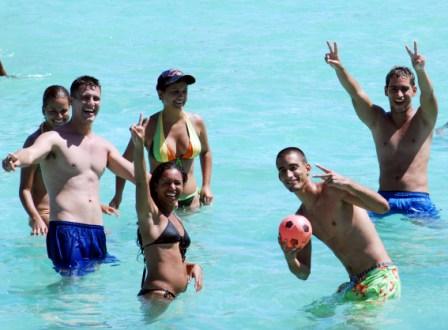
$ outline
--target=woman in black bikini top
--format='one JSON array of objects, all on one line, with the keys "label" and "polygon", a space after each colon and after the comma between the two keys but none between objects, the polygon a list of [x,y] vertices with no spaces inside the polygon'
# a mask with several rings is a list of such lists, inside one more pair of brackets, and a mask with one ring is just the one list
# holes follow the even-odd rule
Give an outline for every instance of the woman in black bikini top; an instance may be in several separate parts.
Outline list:
[{"label": "woman in black bikini top", "polygon": [[190,239],[180,219],[173,211],[177,208],[178,198],[183,190],[183,185],[186,179],[186,173],[173,162],[163,163],[154,170],[149,185],[143,149],[145,130],[141,114],[139,122],[131,126],[132,139],[134,143],[134,165],[136,185],[136,208],[138,220],[138,240],[145,259],[145,271],[143,275],[141,289],[138,295],[151,302],[150,312],[155,316],[159,315],[178,294],[185,291],[190,278],[195,279],[195,288],[198,292],[202,287],[202,271],[199,265],[185,262],[185,254],[190,243]]}]

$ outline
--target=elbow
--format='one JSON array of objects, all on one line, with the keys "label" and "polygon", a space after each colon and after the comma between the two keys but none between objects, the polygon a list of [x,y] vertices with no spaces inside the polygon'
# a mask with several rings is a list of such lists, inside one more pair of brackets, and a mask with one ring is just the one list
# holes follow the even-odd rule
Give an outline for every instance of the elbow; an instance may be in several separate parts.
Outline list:
[{"label": "elbow", "polygon": [[310,274],[310,270],[307,268],[305,269],[295,268],[291,265],[289,265],[289,268],[290,272],[294,274],[298,279],[303,280],[307,280]]},{"label": "elbow", "polygon": [[22,189],[20,189],[19,192],[19,197],[22,204],[26,203],[25,202],[25,191]]},{"label": "elbow", "polygon": [[309,270],[308,272],[300,272],[296,274],[296,277],[301,280],[306,281],[308,278],[310,274]]}]

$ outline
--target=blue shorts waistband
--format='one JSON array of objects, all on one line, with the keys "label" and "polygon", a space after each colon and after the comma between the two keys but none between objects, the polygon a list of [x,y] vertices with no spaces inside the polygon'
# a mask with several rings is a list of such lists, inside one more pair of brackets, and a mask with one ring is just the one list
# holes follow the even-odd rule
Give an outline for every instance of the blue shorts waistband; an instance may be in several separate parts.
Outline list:
[{"label": "blue shorts waistband", "polygon": [[398,198],[406,197],[415,198],[421,197],[425,198],[429,198],[429,193],[427,192],[420,192],[400,191],[383,191],[381,190],[377,192],[385,198],[397,197]]},{"label": "blue shorts waistband", "polygon": [[50,220],[49,223],[50,226],[66,226],[82,228],[89,229],[104,229],[104,226],[102,225],[88,224],[76,222],[60,220]]}]

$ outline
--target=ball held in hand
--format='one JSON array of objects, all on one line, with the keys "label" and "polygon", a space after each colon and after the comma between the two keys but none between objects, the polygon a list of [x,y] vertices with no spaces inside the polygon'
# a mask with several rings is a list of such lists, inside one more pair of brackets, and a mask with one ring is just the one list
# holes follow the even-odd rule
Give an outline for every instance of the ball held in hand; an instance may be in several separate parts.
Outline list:
[{"label": "ball held in hand", "polygon": [[279,226],[279,235],[281,243],[289,249],[295,248],[298,249],[302,249],[309,241],[311,237],[312,233],[312,228],[310,223],[306,217],[299,215],[290,215],[283,219]]}]

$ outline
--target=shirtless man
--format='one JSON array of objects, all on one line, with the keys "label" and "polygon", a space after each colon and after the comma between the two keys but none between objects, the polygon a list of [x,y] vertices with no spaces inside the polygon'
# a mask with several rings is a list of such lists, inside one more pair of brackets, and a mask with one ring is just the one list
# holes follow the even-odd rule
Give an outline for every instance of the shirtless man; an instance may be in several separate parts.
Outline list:
[{"label": "shirtless man", "polygon": [[380,169],[379,188],[379,193],[388,200],[391,209],[389,213],[401,213],[409,216],[426,217],[437,217],[437,209],[430,199],[428,191],[428,182],[427,171],[433,132],[437,118],[438,108],[432,85],[425,69],[425,58],[419,53],[415,41],[413,51],[406,47],[416,73],[420,90],[420,106],[416,111],[412,106],[412,98],[416,95],[417,89],[414,75],[408,67],[395,67],[386,75],[385,95],[389,98],[390,112],[386,112],[383,108],[373,104],[361,87],[349,74],[343,66],[340,60],[336,43],[327,43],[330,52],[325,55],[326,62],[334,69],[341,84],[350,96],[355,110],[359,118],[371,131],[375,144]]},{"label": "shirtless man", "polygon": [[50,204],[50,219],[47,237],[47,252],[55,267],[63,275],[80,275],[93,270],[95,265],[99,262],[111,261],[107,252],[105,235],[103,225],[99,194],[99,188],[100,178],[107,166],[115,174],[134,182],[134,174],[132,164],[123,158],[115,147],[109,142],[93,133],[92,126],[100,109],[101,93],[101,88],[97,79],[88,76],[84,76],[77,79],[72,83],[70,91],[72,104],[72,118],[67,124],[45,133],[38,137],[32,146],[8,155],[3,161],[3,168],[7,171],[12,171],[17,167],[24,167],[39,163],[49,196]]},{"label": "shirtless man", "polygon": [[[295,194],[302,203],[297,213],[306,217],[311,223],[314,235],[329,247],[344,266],[350,278],[350,282],[342,284],[338,290],[347,300],[383,300],[400,295],[400,283],[397,267],[393,265],[373,224],[369,218],[366,209],[381,213],[387,212],[389,208],[386,200],[377,193],[319,165],[315,165],[325,173],[314,176],[323,180],[318,183],[313,182],[310,177],[311,165],[307,162],[305,154],[299,148],[289,147],[279,152],[276,159],[276,165],[280,180],[288,190]],[[282,249],[290,271],[299,279],[306,280],[311,272],[311,241],[301,249],[289,249],[280,243]]]}]

